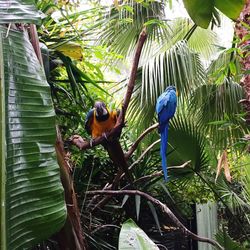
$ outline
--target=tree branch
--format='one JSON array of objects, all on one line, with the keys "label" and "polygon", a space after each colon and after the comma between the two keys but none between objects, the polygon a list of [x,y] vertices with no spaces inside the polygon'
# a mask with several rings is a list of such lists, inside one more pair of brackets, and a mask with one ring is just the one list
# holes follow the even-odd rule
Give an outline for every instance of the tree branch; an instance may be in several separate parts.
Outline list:
[{"label": "tree branch", "polygon": [[[108,195],[96,204],[96,200],[98,199],[98,195],[95,195],[88,206],[89,209],[93,203],[94,204],[95,204],[91,211],[94,212],[98,207],[99,209],[109,202],[109,200],[113,197],[110,195]],[[112,183],[113,184],[106,184],[103,190],[113,190],[117,187],[119,182],[124,176],[123,172],[119,171],[116,176]],[[133,184],[135,184],[142,181],[163,175],[163,171],[159,171],[150,175],[144,176],[134,181]],[[170,169],[180,169],[185,167],[191,162],[190,160],[179,166],[174,166],[167,168]],[[130,184],[129,184],[122,188],[124,189],[130,187]],[[136,165],[134,164],[132,164],[129,169],[130,170]],[[142,154],[143,155],[145,152]]]},{"label": "tree branch", "polygon": [[143,45],[147,37],[146,28],[147,27],[144,27],[141,32],[139,36],[139,37],[135,54],[129,80],[127,87],[127,91],[122,105],[122,109],[118,118],[117,121],[116,125],[124,123],[125,117],[126,112],[132,95],[135,83],[136,75],[138,67],[140,57]]},{"label": "tree branch", "polygon": [[160,123],[156,123],[154,124],[145,130],[137,139],[133,144],[129,150],[125,153],[125,157],[127,161],[134,152],[138,146],[140,142],[144,139],[145,136],[155,129],[158,128],[159,124]]},{"label": "tree branch", "polygon": [[82,150],[88,149],[101,144],[105,142],[107,142],[107,138],[109,140],[114,137],[119,137],[120,134],[122,129],[124,126],[124,124],[118,124],[118,125],[114,127],[111,131],[106,133],[106,138],[105,136],[101,136],[94,139],[91,142],[86,140],[79,135],[74,135],[69,138],[68,141],[69,142],[74,145],[78,147],[81,151]]},{"label": "tree branch", "polygon": [[[159,171],[149,175],[143,176],[137,179],[133,182],[133,184],[137,184],[139,182],[143,182],[141,181],[145,182],[147,180],[154,179],[152,178],[163,176],[163,171],[161,171],[163,170]],[[189,165],[190,162],[191,164],[191,160],[188,161],[179,166],[176,166],[168,167],[168,169],[179,169],[184,168]],[[131,186],[130,185],[130,184],[129,184],[122,188],[122,189],[126,189]]]},{"label": "tree branch", "polygon": [[175,223],[175,225],[179,227],[182,232],[190,237],[195,240],[208,243],[216,247],[221,250],[225,250],[224,249],[219,243],[214,240],[196,235],[185,227],[173,213],[167,206],[158,200],[151,196],[145,193],[138,190],[130,190],[114,191],[110,191],[99,190],[95,191],[87,191],[86,193],[90,195],[95,195],[99,194],[107,195],[105,194],[112,195],[139,195],[150,201],[156,205],[161,209],[164,214],[168,215],[171,220]]},{"label": "tree branch", "polygon": [[[126,174],[119,170],[113,181],[110,185],[106,185],[104,189],[102,190],[114,190],[118,185],[120,181],[125,175]],[[161,140],[159,139],[149,146],[142,154],[128,169],[130,171],[131,171],[133,167],[141,161],[141,160],[147,153],[149,151]],[[113,197],[111,196],[105,196],[101,201],[96,204],[92,210],[93,213],[97,208],[98,208],[102,207],[109,202],[109,200]],[[97,197],[98,196],[95,196],[90,203],[89,207],[93,204],[93,200],[96,201]],[[131,186],[132,183],[131,183],[127,186]],[[133,184],[135,183],[134,181]]]},{"label": "tree branch", "polygon": [[[138,164],[144,157],[156,144],[160,142],[160,139],[158,139],[158,140],[151,144],[140,156],[137,160],[130,165],[129,170],[130,172],[134,167],[134,166]],[[124,177],[124,173],[123,172],[119,178],[119,180],[123,178]],[[118,172],[117,176],[115,177],[119,176],[118,174],[120,173]]]},{"label": "tree branch", "polygon": [[29,26],[30,40],[34,49],[38,59],[41,65],[43,66],[43,61],[41,52],[39,44],[39,39],[37,33],[36,25],[34,24],[30,24]]},{"label": "tree branch", "polygon": [[57,156],[57,160],[60,167],[60,174],[61,180],[64,190],[65,202],[67,206],[67,216],[65,224],[59,232],[55,234],[55,237],[59,243],[60,247],[64,247],[70,249],[74,249],[78,250],[87,248],[87,243],[82,230],[80,218],[80,212],[78,207],[76,194],[74,188],[73,181],[70,174],[71,169],[69,163],[64,159],[66,158],[60,131],[57,126],[57,136],[56,143],[55,147]]}]

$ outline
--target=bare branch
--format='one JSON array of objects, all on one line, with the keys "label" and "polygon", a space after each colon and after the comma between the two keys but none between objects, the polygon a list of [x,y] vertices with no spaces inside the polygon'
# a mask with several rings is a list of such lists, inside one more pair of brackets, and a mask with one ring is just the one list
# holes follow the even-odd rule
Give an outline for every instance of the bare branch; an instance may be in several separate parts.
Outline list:
[{"label": "bare branch", "polygon": [[135,54],[131,71],[129,81],[127,87],[127,91],[122,105],[122,109],[120,114],[117,120],[117,125],[120,124],[124,123],[125,117],[126,112],[132,95],[135,83],[136,75],[138,67],[140,57],[143,45],[147,37],[146,28],[147,27],[144,27],[139,36],[139,37]]},{"label": "bare branch", "polygon": [[[105,190],[113,190],[117,187],[119,182],[124,176],[123,172],[119,171],[114,179],[112,184],[108,184],[102,189]],[[164,172],[160,171],[150,175],[144,176],[134,181],[133,184],[150,179],[163,175],[163,173]],[[100,208],[107,204],[112,197],[111,195],[108,195],[105,197],[93,207],[91,211],[93,212],[98,208]],[[170,169],[179,169],[184,168],[187,166],[188,166],[191,161],[190,160],[179,166],[174,166],[167,168]],[[98,199],[98,195],[94,196],[90,203],[88,207],[91,207],[92,204],[95,204],[97,199]],[[123,189],[127,188],[131,186],[132,185],[128,184]],[[133,166],[133,164],[132,164],[129,169],[130,171]]]},{"label": "bare branch", "polygon": [[181,165],[177,166],[171,166],[167,168],[169,169],[180,169],[185,167],[191,163],[191,160],[190,160],[186,162]]},{"label": "bare branch", "polygon": [[159,124],[160,123],[155,123],[155,124],[146,129],[137,139],[133,144],[126,154],[125,155],[126,160],[130,158],[130,157],[134,152],[138,146],[140,142],[144,139],[145,136],[155,129],[158,128]]},{"label": "bare branch", "polygon": [[121,133],[121,131],[124,126],[124,124],[118,124],[118,125],[114,127],[111,131],[106,133],[106,137],[104,136],[102,136],[98,137],[91,141],[91,142],[86,140],[79,135],[74,135],[69,138],[68,141],[79,148],[81,150],[83,150],[88,149],[101,144],[107,141],[108,138],[108,140],[112,140],[111,138],[115,137],[116,139]]},{"label": "bare branch", "polygon": [[[160,139],[156,141],[147,148],[135,162],[133,162],[129,168],[129,172],[130,171],[135,167],[133,166],[137,165],[144,157],[156,144],[160,142]],[[121,175],[119,180],[124,177],[124,173],[121,174],[123,175]]]},{"label": "bare branch", "polygon": [[34,49],[38,59],[41,65],[43,66],[43,63],[42,56],[39,44],[39,39],[37,33],[36,25],[34,24],[30,24],[29,28],[30,34],[30,40]]},{"label": "bare branch", "polygon": [[[143,176],[135,180],[133,184],[138,184],[136,183],[140,182],[152,179],[156,177],[164,176],[163,175],[163,171],[162,170],[149,175]],[[183,164],[179,166],[176,166],[168,167],[168,169],[179,169],[184,168],[189,165],[189,163],[192,161],[190,160],[188,161]],[[125,189],[131,186],[130,185],[130,184],[129,184],[124,187],[121,189]]]},{"label": "bare branch", "polygon": [[70,174],[71,168],[69,164],[66,160],[66,155],[64,150],[63,143],[59,129],[56,126],[57,132],[57,136],[56,143],[55,147],[57,156],[57,160],[60,167],[60,174],[61,180],[64,190],[65,202],[67,205],[67,217],[66,222],[62,229],[56,235],[56,236],[61,247],[66,246],[70,249],[86,249],[87,244],[82,230],[80,218],[80,212],[78,208],[77,199],[74,189],[73,181]]},{"label": "bare branch", "polygon": [[164,214],[168,215],[170,219],[174,222],[177,227],[179,227],[182,232],[190,237],[195,240],[208,243],[216,247],[221,250],[225,250],[224,249],[219,243],[214,240],[207,238],[199,236],[195,234],[186,228],[166,205],[161,202],[153,197],[141,191],[137,190],[131,190],[113,191],[109,191],[100,190],[96,191],[91,191],[85,192],[89,195],[103,194],[104,195],[108,194],[109,195],[139,195],[150,201],[156,205],[161,209]]}]

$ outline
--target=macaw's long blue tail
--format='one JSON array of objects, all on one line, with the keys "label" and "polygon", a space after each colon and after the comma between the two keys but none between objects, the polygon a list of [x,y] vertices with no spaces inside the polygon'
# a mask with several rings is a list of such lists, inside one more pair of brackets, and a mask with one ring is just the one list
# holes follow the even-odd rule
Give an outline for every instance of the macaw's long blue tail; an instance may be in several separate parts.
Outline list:
[{"label": "macaw's long blue tail", "polygon": [[169,123],[164,124],[164,127],[160,128],[161,134],[161,145],[160,152],[162,160],[162,167],[164,175],[164,178],[166,182],[167,180],[167,163],[166,154],[168,142],[168,131]]}]

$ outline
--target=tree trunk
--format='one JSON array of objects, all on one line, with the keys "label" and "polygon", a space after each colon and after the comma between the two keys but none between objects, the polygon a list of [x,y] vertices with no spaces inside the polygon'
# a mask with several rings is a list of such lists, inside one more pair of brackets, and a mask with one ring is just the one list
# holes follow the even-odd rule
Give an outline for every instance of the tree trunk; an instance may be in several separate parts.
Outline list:
[{"label": "tree trunk", "polygon": [[250,24],[250,0],[246,0],[246,3],[240,15],[240,16],[236,22],[235,28],[235,32],[236,36],[240,39],[240,43],[239,41],[238,46],[242,51],[244,56],[241,58],[241,62],[242,66],[243,76],[241,80],[241,84],[245,91],[245,98],[240,102],[242,103],[247,114],[246,115],[246,122],[249,126],[250,124],[250,76],[249,71],[250,73],[250,58],[249,49],[248,47],[250,43],[250,38],[245,36],[250,34],[250,30],[244,26],[244,22],[249,28]]},{"label": "tree trunk", "polygon": [[61,180],[64,188],[65,200],[67,207],[67,218],[64,226],[61,231],[56,234],[55,237],[59,245],[61,250],[83,250],[87,249],[87,243],[84,236],[81,224],[79,208],[78,207],[76,194],[74,190],[73,181],[70,174],[70,167],[65,159],[65,152],[63,146],[63,142],[58,128],[57,133],[56,150],[58,162],[60,166]]}]

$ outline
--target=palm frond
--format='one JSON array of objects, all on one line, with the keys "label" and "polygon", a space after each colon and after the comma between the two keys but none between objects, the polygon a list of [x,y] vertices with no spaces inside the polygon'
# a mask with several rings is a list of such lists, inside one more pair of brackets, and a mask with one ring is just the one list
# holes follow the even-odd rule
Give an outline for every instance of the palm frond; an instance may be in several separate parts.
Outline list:
[{"label": "palm frond", "polygon": [[141,102],[145,101],[149,103],[155,103],[158,97],[165,89],[169,84],[175,85],[179,93],[183,96],[187,96],[191,89],[203,83],[205,78],[205,73],[199,58],[197,54],[192,52],[188,47],[185,41],[180,41],[164,53],[154,58],[147,63],[142,67],[142,90]]},{"label": "palm frond", "polygon": [[33,4],[35,3],[31,0],[21,0],[23,1],[18,0],[8,1],[4,0],[0,0],[0,16],[1,16],[0,20],[0,24],[13,23],[31,23],[40,24],[41,20],[41,16]]},{"label": "palm frond", "polygon": [[136,85],[132,101],[128,113],[129,121],[137,121],[137,128],[141,127],[145,128],[153,121],[155,104],[158,97],[165,89],[169,85],[175,85],[180,95],[179,102],[183,102],[184,98],[187,98],[190,92],[198,86],[205,82],[205,72],[198,55],[189,49],[185,41],[181,41],[164,53],[152,59],[141,68],[138,72]]},{"label": "palm frond", "polygon": [[177,172],[182,174],[180,175],[196,172],[200,172],[205,169],[209,166],[209,160],[207,150],[207,143],[206,139],[204,135],[204,128],[201,123],[195,121],[195,117],[188,113],[179,113],[171,122],[169,132],[169,145],[168,151],[171,152],[168,157],[168,163],[174,166],[180,165],[187,161],[191,160],[190,164],[193,171],[187,168]]},{"label": "palm frond", "polygon": [[217,58],[212,61],[207,70],[208,78],[209,76],[210,81],[219,84],[223,83],[227,78],[231,77],[234,81],[239,82],[242,76],[240,61],[240,57],[238,56],[239,50],[235,48],[234,49],[234,44],[233,47],[227,50],[222,51]]},{"label": "palm frond", "polygon": [[242,174],[242,180],[241,180],[243,184],[243,190],[242,194],[248,205],[249,203],[250,205],[250,167],[249,169],[248,165],[250,162],[250,158],[249,154],[244,157],[244,162],[246,163],[243,168],[244,174],[243,176]]},{"label": "palm frond", "polygon": [[222,149],[227,147],[228,143],[233,144],[247,132],[247,128],[243,119],[244,115],[242,108],[239,102],[243,97],[243,90],[241,86],[232,80],[232,78],[228,78],[224,83],[220,85],[212,84],[208,84],[201,86],[194,91],[192,95],[190,103],[190,107],[194,112],[198,112],[200,119],[203,124],[207,126],[210,137],[216,147]]},{"label": "palm frond", "polygon": [[[199,27],[195,27],[195,29],[193,29],[193,23],[189,18],[175,18],[175,19],[169,22],[168,24],[171,29],[173,32],[173,36],[171,39],[171,41],[177,42],[184,39],[187,39],[187,43],[190,49],[191,49],[195,52],[199,53],[201,57],[202,57],[206,60],[209,60],[217,51],[215,44],[217,44],[218,40],[217,36],[215,32],[209,29],[203,29]],[[169,46],[165,40],[165,45],[162,46]],[[190,32],[192,29],[194,30],[193,31],[191,35]]]},{"label": "palm frond", "polygon": [[[147,25],[148,33],[148,37],[143,49],[141,58],[147,58],[158,50],[159,42],[164,40],[170,41],[172,30],[166,25],[166,21],[164,19],[164,1],[153,1],[149,3],[146,7],[143,4],[132,1],[128,1],[125,6],[119,11],[112,7],[109,14],[109,21],[104,25],[102,30],[99,37],[99,43],[103,45],[107,45],[109,49],[112,49],[115,53],[120,54],[124,56],[130,56],[134,51],[137,40],[140,33],[145,24]],[[125,7],[129,7],[130,12],[129,10]]]},{"label": "palm frond", "polygon": [[218,180],[217,185],[218,194],[219,193],[221,198],[227,205],[234,214],[241,213],[241,212],[245,213],[245,211],[249,211],[250,207],[249,204],[242,194],[241,189],[242,191],[242,184],[238,182],[235,182],[231,184],[227,182],[222,178],[219,178],[219,182]]}]

